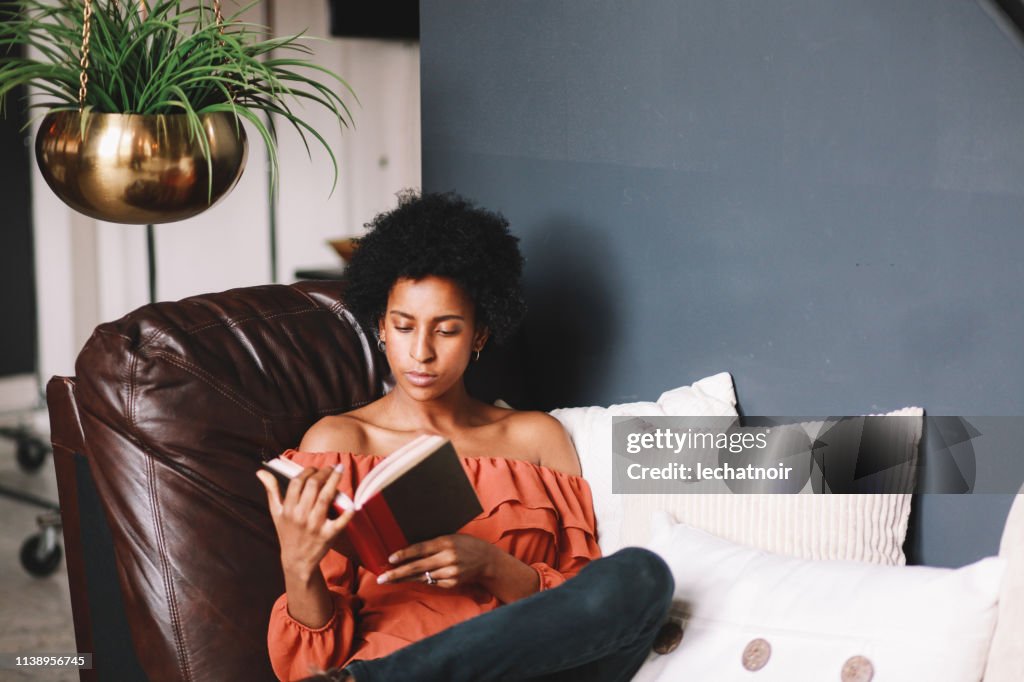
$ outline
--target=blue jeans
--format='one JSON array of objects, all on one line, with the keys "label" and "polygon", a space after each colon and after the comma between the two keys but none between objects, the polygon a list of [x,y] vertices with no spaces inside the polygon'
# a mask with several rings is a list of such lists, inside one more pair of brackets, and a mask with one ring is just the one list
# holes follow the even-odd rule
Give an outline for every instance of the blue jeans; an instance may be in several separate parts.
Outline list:
[{"label": "blue jeans", "polygon": [[617,682],[631,679],[650,651],[653,640],[667,616],[675,584],[664,560],[647,550],[631,546],[587,565],[578,575],[556,588],[538,593],[463,622],[379,659],[352,662],[345,669],[359,682],[475,682],[525,680],[540,682]]}]

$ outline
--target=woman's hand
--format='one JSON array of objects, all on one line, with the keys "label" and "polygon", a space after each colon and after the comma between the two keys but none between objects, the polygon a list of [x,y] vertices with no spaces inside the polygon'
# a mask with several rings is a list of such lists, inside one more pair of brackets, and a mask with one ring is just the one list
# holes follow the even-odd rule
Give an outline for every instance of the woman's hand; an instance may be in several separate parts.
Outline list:
[{"label": "woman's hand", "polygon": [[268,472],[258,470],[257,475],[267,491],[269,508],[278,536],[281,549],[282,566],[286,574],[305,581],[319,568],[319,564],[352,516],[350,512],[332,520],[327,519],[327,511],[337,492],[337,486],[341,476],[340,472],[330,467],[319,468],[307,467],[301,474],[290,481],[282,500],[276,478]]},{"label": "woman's hand", "polygon": [[450,534],[415,544],[398,551],[390,557],[391,563],[400,565],[378,576],[378,583],[424,582],[428,570],[434,586],[447,588],[484,583],[494,578],[500,550],[488,542],[467,534]]}]

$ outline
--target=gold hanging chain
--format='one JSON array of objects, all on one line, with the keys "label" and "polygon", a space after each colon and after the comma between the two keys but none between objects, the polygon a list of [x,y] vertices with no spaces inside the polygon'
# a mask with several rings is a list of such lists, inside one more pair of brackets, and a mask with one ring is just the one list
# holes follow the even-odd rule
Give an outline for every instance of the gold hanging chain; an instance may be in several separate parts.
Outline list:
[{"label": "gold hanging chain", "polygon": [[89,58],[89,45],[91,33],[91,22],[93,10],[92,0],[84,0],[82,40],[80,62],[80,70],[79,109],[80,113],[84,110],[87,93]]},{"label": "gold hanging chain", "polygon": [[[79,112],[84,110],[87,95],[90,42],[91,32],[91,21],[93,13],[93,0],[84,0],[82,39],[79,64],[80,65]],[[215,21],[221,34],[225,31],[223,14],[220,0],[213,0],[213,5]],[[145,17],[146,7],[145,0],[139,0],[139,10]]]},{"label": "gold hanging chain", "polygon": [[215,20],[221,34],[223,34],[225,30],[224,23],[224,18],[222,13],[221,4],[220,0],[214,0],[213,4],[215,16]]}]

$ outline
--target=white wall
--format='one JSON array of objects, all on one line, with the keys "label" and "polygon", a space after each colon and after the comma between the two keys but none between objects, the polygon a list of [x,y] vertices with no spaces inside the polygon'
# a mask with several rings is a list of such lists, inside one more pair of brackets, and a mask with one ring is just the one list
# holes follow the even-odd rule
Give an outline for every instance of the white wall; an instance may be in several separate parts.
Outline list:
[{"label": "white wall", "polygon": [[327,3],[322,0],[293,0],[275,4],[275,29],[282,34],[293,34],[313,26],[308,35],[321,39],[312,43],[320,62],[343,76],[357,95],[359,103],[349,98],[356,128],[342,133],[329,113],[306,109],[319,131],[328,139],[339,160],[338,186],[331,196],[332,170],[326,153],[311,143],[313,158],[312,165],[303,145],[291,127],[278,127],[281,144],[281,195],[279,205],[281,231],[289,236],[279,241],[279,276],[287,282],[297,266],[337,263],[337,258],[324,241],[329,237],[357,235],[374,215],[395,205],[395,193],[404,187],[420,187],[419,44],[388,41],[337,39],[322,40],[328,25]]},{"label": "white wall", "polygon": [[[281,167],[278,215],[278,281],[291,282],[296,268],[339,265],[340,261],[325,242],[329,238],[361,234],[363,224],[395,203],[395,193],[404,188],[420,186],[419,45],[385,41],[328,38],[327,3],[322,0],[273,0],[274,31],[278,34],[308,30],[316,61],[344,76],[358,96],[360,105],[349,99],[357,128],[341,132],[328,114],[308,108],[301,112],[327,139],[339,160],[340,174],[337,187],[331,195],[331,167],[327,153],[314,147],[311,161],[297,135],[279,124]],[[53,196],[35,168],[33,186],[40,349],[40,374],[44,382],[51,374],[73,374],[76,355],[96,324],[122,316],[148,301],[145,227],[100,223],[73,213]],[[248,166],[236,190],[218,206],[191,220],[156,227],[158,299],[171,300],[195,294],[269,282],[276,278],[270,271],[269,222],[266,155],[259,136],[250,130]]]}]

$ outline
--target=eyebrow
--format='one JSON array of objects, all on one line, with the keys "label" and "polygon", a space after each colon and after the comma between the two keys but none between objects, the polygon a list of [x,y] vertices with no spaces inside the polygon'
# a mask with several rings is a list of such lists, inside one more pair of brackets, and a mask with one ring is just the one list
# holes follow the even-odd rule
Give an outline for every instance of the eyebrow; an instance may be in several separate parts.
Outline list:
[{"label": "eyebrow", "polygon": [[[439,322],[450,320],[460,320],[464,321],[465,317],[454,314],[449,314],[447,315],[442,315],[434,318],[430,321]],[[390,314],[395,314],[407,319],[414,320],[414,316],[399,310],[392,310],[387,312]]]}]

